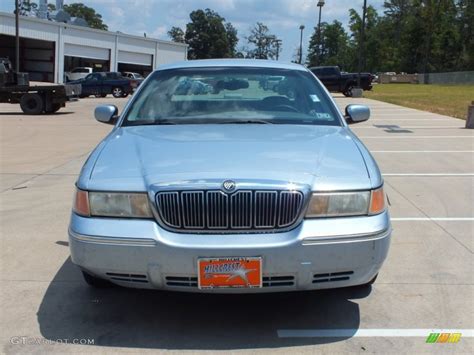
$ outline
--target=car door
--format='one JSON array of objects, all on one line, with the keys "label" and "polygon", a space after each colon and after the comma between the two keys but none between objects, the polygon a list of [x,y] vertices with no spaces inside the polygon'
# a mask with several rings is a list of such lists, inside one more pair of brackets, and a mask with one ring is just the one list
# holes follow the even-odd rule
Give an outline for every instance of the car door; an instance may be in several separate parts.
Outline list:
[{"label": "car door", "polygon": [[100,93],[100,75],[97,73],[94,73],[87,75],[82,83],[82,94],[85,95],[94,95],[98,93]]},{"label": "car door", "polygon": [[326,85],[329,91],[339,91],[340,82],[340,74],[336,68],[328,67],[327,68],[323,68],[324,78],[325,76]]}]

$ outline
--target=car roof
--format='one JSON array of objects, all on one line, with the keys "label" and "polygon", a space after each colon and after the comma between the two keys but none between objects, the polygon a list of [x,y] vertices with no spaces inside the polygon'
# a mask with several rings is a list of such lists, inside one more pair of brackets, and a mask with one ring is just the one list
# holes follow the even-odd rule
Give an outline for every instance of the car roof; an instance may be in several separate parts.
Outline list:
[{"label": "car roof", "polygon": [[307,71],[307,69],[302,65],[293,63],[259,59],[206,59],[204,60],[190,60],[172,63],[163,65],[157,68],[157,71],[172,69],[195,68],[220,67],[247,67],[268,68],[285,69]]}]

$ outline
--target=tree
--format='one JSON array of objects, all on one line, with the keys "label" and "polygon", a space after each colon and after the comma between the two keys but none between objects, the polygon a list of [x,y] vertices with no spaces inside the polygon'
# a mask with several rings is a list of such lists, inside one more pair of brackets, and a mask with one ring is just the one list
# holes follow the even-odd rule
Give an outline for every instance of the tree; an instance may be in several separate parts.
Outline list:
[{"label": "tree", "polygon": [[260,59],[275,59],[277,55],[277,51],[276,36],[270,33],[268,27],[261,22],[257,22],[257,24],[250,30],[251,34],[246,38],[249,44],[254,46],[254,49],[252,49],[247,53],[247,57],[251,58]]},{"label": "tree", "polygon": [[238,33],[236,28],[229,22],[228,21],[225,25],[227,40],[229,48],[229,53],[231,57],[235,57],[237,53],[236,52],[236,48],[239,40],[237,34]]},{"label": "tree", "polygon": [[380,34],[378,29],[379,21],[380,20],[376,10],[373,6],[368,6],[366,11],[366,17],[363,48],[360,48],[360,38],[362,23],[361,17],[356,10],[352,9],[349,10],[349,27],[351,31],[351,45],[353,52],[351,56],[353,59],[351,66],[354,71],[358,66],[357,61],[358,55],[356,55],[360,49],[362,52],[362,70],[373,72],[380,71],[381,62],[380,61],[380,56],[383,55],[381,47]]},{"label": "tree", "polygon": [[319,36],[317,27],[314,28],[314,32],[310,40],[308,51],[307,63],[309,66],[322,65],[337,65],[342,68],[347,69],[351,64],[349,57],[349,37],[340,21],[335,20],[330,24],[323,22],[321,25],[321,46],[319,43]]},{"label": "tree", "polygon": [[[19,2],[19,15],[24,16],[36,16],[38,5],[30,0],[22,0],[20,1]],[[15,9],[14,12],[15,14]]]},{"label": "tree", "polygon": [[186,42],[185,41],[184,35],[185,37],[184,31],[179,27],[177,27],[173,26],[167,33],[168,35],[174,42],[182,43]]},{"label": "tree", "polygon": [[102,16],[93,9],[81,3],[73,3],[69,5],[65,4],[63,9],[73,17],[77,17],[82,18],[86,21],[89,27],[102,30],[108,30],[108,26],[102,21]]},{"label": "tree", "polygon": [[458,20],[456,21],[459,34],[459,40],[461,47],[458,66],[466,69],[464,70],[474,70],[474,1],[470,0],[458,0],[457,6]]},{"label": "tree", "polygon": [[[222,58],[233,57],[237,42],[229,44],[229,40],[234,40],[233,36],[237,37],[237,32],[233,26],[225,23],[225,19],[216,12],[209,9],[203,10],[196,10],[190,13],[191,22],[186,25],[185,42],[189,45],[188,58],[193,59]],[[226,29],[235,30],[234,34],[228,34]]]}]

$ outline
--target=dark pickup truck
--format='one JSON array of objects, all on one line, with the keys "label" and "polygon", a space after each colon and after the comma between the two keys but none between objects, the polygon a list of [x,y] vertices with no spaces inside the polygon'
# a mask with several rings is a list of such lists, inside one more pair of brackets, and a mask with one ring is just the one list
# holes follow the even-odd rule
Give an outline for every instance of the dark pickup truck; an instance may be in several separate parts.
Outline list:
[{"label": "dark pickup truck", "polygon": [[[358,78],[359,74],[355,73],[349,73],[341,72],[338,66],[323,66],[319,67],[313,67],[309,68],[325,86],[330,92],[340,92],[348,97],[352,97],[352,89],[358,87]],[[371,73],[360,73],[360,87],[364,90],[371,90],[373,77]]]},{"label": "dark pickup truck", "polygon": [[111,94],[116,98],[127,97],[133,90],[132,84],[131,80],[123,76],[117,72],[97,72],[87,75],[85,78],[69,82],[73,84],[81,84],[82,87],[81,98],[93,95],[97,97],[105,97],[109,94]]}]

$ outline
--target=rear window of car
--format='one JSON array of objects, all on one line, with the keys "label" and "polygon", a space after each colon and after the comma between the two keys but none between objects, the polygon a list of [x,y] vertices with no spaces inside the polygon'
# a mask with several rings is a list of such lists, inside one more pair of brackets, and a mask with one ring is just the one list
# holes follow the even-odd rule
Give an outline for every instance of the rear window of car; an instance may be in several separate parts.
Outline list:
[{"label": "rear window of car", "polygon": [[133,100],[130,108],[125,115],[123,125],[158,124],[164,119],[173,124],[181,124],[226,123],[230,121],[260,120],[268,123],[283,124],[302,124],[341,125],[337,110],[322,87],[309,72],[303,70],[270,68],[228,67],[216,67],[212,68],[192,68],[165,70],[153,73],[146,85]]}]

